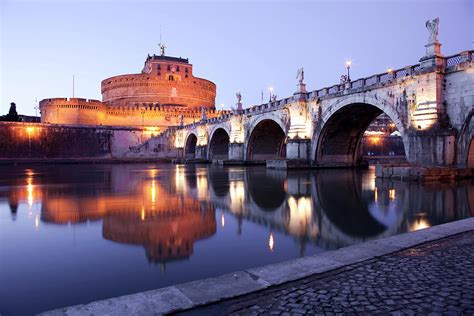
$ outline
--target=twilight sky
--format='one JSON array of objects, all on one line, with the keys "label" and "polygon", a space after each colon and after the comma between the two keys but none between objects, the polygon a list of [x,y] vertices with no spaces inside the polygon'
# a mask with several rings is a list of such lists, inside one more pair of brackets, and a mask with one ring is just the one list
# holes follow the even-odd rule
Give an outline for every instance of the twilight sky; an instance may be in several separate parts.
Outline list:
[{"label": "twilight sky", "polygon": [[304,66],[307,89],[313,90],[338,83],[341,74],[345,73],[345,59],[352,58],[351,78],[355,79],[386,71],[388,67],[399,68],[416,63],[423,56],[428,35],[425,25],[427,19],[440,17],[439,36],[443,54],[449,55],[474,48],[474,0],[362,1],[212,1],[208,2],[188,1],[72,1],[24,1],[0,0],[0,115],[7,113],[10,101],[16,102],[19,113],[34,115],[35,99],[72,96],[72,75],[75,74],[75,96],[101,100],[100,81],[110,76],[140,72],[147,54],[159,54],[160,24],[168,55],[188,58],[193,65],[195,75],[215,82],[217,86],[216,105],[234,106],[236,91],[242,92],[244,107],[261,103],[261,90],[266,94],[264,101],[268,101],[268,88],[271,84],[279,98],[290,96],[296,89],[296,69]]}]

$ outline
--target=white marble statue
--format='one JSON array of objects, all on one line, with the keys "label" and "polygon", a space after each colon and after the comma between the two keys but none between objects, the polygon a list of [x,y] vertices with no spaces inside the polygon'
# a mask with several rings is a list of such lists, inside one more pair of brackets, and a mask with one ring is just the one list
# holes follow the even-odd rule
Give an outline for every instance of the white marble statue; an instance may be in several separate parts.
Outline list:
[{"label": "white marble statue", "polygon": [[438,32],[439,18],[435,18],[434,20],[429,20],[425,22],[426,27],[430,33],[428,40],[428,44],[438,43]]}]

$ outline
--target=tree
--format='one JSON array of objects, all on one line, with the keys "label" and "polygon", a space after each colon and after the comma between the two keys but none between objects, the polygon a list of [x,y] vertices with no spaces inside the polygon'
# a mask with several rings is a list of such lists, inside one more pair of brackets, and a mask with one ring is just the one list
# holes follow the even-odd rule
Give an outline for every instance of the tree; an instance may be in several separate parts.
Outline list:
[{"label": "tree", "polygon": [[15,122],[19,120],[19,117],[16,109],[16,105],[13,101],[10,105],[10,107],[9,111],[7,115],[3,117],[5,121],[13,121]]}]

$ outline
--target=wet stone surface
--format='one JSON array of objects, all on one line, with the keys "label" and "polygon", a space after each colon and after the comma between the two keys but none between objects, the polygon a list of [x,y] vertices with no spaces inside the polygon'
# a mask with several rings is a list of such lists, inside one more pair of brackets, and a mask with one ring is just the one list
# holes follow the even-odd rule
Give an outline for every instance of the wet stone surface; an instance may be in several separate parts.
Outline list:
[{"label": "wet stone surface", "polygon": [[234,299],[225,301],[212,305],[188,311],[191,314],[204,312],[211,313],[245,315],[299,315],[307,314],[378,313],[399,315],[404,314],[474,314],[474,230],[470,232],[429,243],[319,275],[307,278]]}]

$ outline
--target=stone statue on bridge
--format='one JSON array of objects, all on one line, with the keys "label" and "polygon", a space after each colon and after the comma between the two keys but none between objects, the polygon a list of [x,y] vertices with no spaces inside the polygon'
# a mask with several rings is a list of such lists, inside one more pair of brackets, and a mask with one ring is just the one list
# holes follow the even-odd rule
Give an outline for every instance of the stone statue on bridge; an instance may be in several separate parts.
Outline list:
[{"label": "stone statue on bridge", "polygon": [[240,92],[237,92],[236,95],[237,100],[237,104],[240,104],[241,102],[242,96]]},{"label": "stone statue on bridge", "polygon": [[296,78],[301,86],[302,83],[303,85],[304,77],[304,71],[303,67],[302,67],[297,70],[297,74]]},{"label": "stone statue on bridge", "polygon": [[428,40],[428,44],[438,43],[438,34],[439,18],[434,18],[436,19],[426,21],[425,25],[426,27],[430,33]]}]

